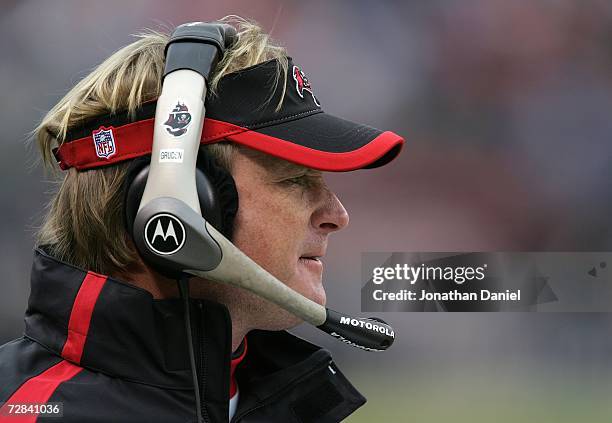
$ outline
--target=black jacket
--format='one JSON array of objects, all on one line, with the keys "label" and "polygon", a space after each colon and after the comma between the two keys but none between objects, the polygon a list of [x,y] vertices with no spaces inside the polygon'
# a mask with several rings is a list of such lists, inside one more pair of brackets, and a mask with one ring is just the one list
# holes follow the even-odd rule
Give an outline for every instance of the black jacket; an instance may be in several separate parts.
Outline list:
[{"label": "black jacket", "polygon": [[[25,336],[0,347],[0,403],[63,403],[63,418],[51,419],[58,422],[195,422],[195,401],[183,319],[183,309],[180,300],[154,300],[148,292],[131,285],[59,262],[38,249],[33,262],[31,293],[25,319]],[[254,423],[273,422],[339,422],[366,401],[337,368],[328,352],[286,332],[253,331],[248,336],[248,353],[236,372],[240,395],[239,405],[232,422]],[[220,304],[192,299],[192,319],[197,369],[200,380],[203,412],[209,422],[228,422],[231,322],[227,309]],[[0,416],[0,421],[14,421]]]}]

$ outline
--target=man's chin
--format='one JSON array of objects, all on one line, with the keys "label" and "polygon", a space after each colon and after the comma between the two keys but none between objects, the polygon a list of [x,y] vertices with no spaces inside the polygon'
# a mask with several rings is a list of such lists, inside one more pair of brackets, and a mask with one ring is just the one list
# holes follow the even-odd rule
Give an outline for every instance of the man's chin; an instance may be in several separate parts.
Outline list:
[{"label": "man's chin", "polygon": [[308,275],[310,277],[300,278],[294,283],[288,284],[288,286],[305,297],[321,305],[325,306],[326,302],[326,293],[324,287],[320,278],[314,278]]},{"label": "man's chin", "polygon": [[308,297],[308,298],[317,303],[323,306],[327,305],[326,304],[326,293],[323,287],[314,290],[312,295]]}]

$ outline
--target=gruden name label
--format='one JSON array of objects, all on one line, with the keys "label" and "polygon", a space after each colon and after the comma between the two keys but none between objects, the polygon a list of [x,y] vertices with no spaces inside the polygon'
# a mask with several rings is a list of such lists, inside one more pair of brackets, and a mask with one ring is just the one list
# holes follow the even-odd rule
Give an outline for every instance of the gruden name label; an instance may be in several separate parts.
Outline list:
[{"label": "gruden name label", "polygon": [[184,149],[174,148],[172,149],[160,149],[159,163],[182,163],[184,155]]}]

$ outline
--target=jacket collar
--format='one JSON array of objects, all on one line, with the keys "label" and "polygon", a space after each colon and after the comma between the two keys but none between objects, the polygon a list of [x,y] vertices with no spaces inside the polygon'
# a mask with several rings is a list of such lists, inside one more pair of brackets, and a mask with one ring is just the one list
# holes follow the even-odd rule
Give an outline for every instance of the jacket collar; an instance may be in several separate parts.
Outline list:
[{"label": "jacket collar", "polygon": [[[102,275],[80,269],[62,262],[50,256],[41,249],[36,249],[31,276],[31,292],[25,318],[25,335],[38,342],[65,359],[86,368],[133,381],[167,388],[192,389],[192,379],[190,370],[181,299],[157,300],[147,291],[127,283]],[[200,309],[208,326],[216,328],[214,336],[207,343],[207,358],[229,371],[231,350],[231,320],[227,310],[222,304],[201,300],[192,300],[192,306]]]}]

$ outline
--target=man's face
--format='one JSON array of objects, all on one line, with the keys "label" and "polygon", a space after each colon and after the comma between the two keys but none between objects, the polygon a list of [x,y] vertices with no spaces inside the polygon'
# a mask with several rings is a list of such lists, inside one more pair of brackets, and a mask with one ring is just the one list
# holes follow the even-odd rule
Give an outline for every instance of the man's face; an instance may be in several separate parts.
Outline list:
[{"label": "man's face", "polygon": [[[318,303],[324,305],[327,298],[322,284],[323,258],[326,252],[329,234],[345,227],[349,220],[348,214],[333,192],[328,189],[320,172],[293,165],[287,162],[257,153],[240,150],[235,154],[231,172],[235,180],[239,196],[239,209],[235,221],[233,243],[256,262],[291,288]],[[258,307],[274,313],[280,329],[296,324],[298,320],[263,300]]]}]

